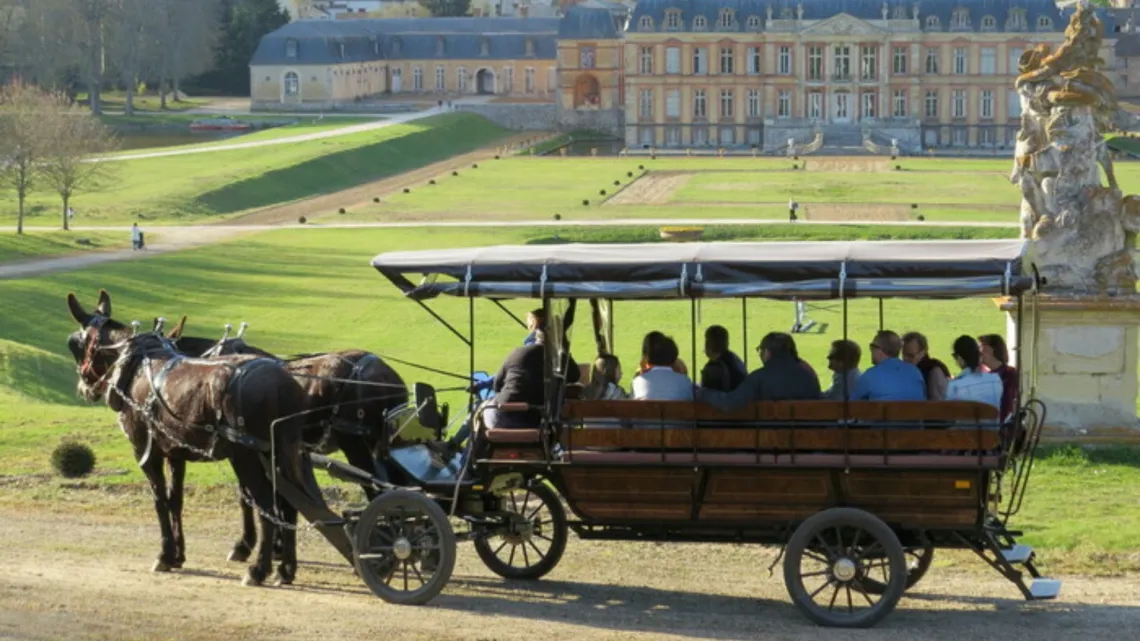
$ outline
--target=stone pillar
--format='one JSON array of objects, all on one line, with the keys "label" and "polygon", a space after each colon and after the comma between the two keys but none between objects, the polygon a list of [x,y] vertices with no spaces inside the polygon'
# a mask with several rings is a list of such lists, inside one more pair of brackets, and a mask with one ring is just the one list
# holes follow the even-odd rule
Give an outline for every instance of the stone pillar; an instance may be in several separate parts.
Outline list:
[{"label": "stone pillar", "polygon": [[1022,388],[1027,397],[1033,387],[1032,370],[1036,361],[1036,395],[1046,406],[1045,434],[1057,437],[1079,437],[1083,440],[1134,440],[1140,437],[1140,421],[1137,416],[1138,376],[1138,341],[1140,337],[1140,297],[1076,297],[1043,295],[1037,301],[1036,359],[1034,355],[1033,302],[1026,301],[1019,326],[1016,299],[1000,299],[996,302],[1007,318],[1007,339],[1012,364],[1020,351]]}]

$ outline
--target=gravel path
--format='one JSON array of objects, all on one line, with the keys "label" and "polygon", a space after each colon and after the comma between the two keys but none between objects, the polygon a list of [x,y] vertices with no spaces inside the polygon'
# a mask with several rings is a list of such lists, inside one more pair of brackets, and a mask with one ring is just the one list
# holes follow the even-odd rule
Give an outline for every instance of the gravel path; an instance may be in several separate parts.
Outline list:
[{"label": "gravel path", "polygon": [[301,565],[297,585],[285,588],[243,588],[238,581],[245,567],[222,560],[239,524],[236,517],[218,522],[188,509],[188,564],[186,570],[159,576],[148,571],[159,541],[151,510],[140,503],[135,517],[0,510],[0,634],[0,638],[25,640],[166,639],[197,641],[256,639],[526,640],[565,638],[581,641],[610,639],[893,640],[964,641],[970,639],[1072,641],[1129,638],[1140,625],[1140,585],[1133,579],[1090,579],[1068,576],[1059,601],[1026,604],[1011,584],[974,562],[969,573],[937,567],[880,627],[867,631],[820,630],[807,622],[789,602],[779,576],[766,575],[773,551],[757,547],[571,541],[563,561],[547,579],[530,584],[505,582],[484,569],[469,545],[461,545],[457,570],[448,589],[430,605],[421,607],[390,606],[374,598],[313,531],[301,532]]}]

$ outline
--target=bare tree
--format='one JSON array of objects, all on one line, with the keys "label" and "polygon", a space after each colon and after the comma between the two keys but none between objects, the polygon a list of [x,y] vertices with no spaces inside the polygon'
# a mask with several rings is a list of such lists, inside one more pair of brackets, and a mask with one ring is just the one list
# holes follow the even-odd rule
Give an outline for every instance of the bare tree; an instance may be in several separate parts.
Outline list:
[{"label": "bare tree", "polygon": [[0,88],[0,183],[16,192],[18,203],[17,233],[22,235],[26,197],[31,190],[39,170],[38,165],[48,148],[54,119],[51,114],[61,109],[66,100],[60,96],[46,92],[36,87],[15,82]]},{"label": "bare tree", "polygon": [[156,0],[157,34],[161,107],[167,109],[166,95],[168,90],[173,94],[175,103],[181,100],[180,81],[186,76],[207,70],[213,62],[213,50],[217,29],[217,18],[219,14],[219,0]]},{"label": "bare tree", "polygon": [[102,114],[101,92],[106,72],[106,43],[107,33],[113,23],[119,0],[74,0],[77,9],[79,22],[79,36],[76,42],[81,57],[88,93],[91,112],[95,114]]},{"label": "bare tree", "polygon": [[71,199],[78,190],[85,188],[110,175],[113,163],[101,162],[96,158],[116,148],[118,143],[113,133],[94,116],[80,109],[69,107],[55,110],[47,116],[52,122],[50,136],[39,167],[43,179],[60,195],[62,207],[61,212],[63,230],[69,229],[69,213]]}]

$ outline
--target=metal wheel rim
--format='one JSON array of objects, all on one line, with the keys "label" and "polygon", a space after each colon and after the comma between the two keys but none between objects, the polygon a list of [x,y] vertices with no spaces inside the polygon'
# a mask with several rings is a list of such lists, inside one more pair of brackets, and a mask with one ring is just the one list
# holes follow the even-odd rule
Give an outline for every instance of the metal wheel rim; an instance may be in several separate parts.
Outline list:
[{"label": "metal wheel rim", "polygon": [[441,545],[443,534],[430,516],[412,505],[400,504],[383,511],[369,526],[369,547],[357,551],[357,561],[361,570],[370,572],[378,579],[378,583],[389,591],[414,595],[429,590],[442,569],[441,557],[444,552]]},{"label": "metal wheel rim", "polygon": [[[510,489],[501,499],[503,511],[509,513],[513,520],[517,516],[527,523],[529,532],[518,534],[493,533],[487,536],[488,549],[495,558],[509,567],[518,568],[529,568],[541,564],[550,554],[554,548],[555,542],[554,536],[555,520],[553,512],[540,495],[528,488]],[[515,565],[516,558],[523,561],[522,565]]]},{"label": "metal wheel rim", "polygon": [[829,616],[848,617],[854,620],[869,616],[882,606],[884,597],[867,589],[865,579],[882,576],[884,585],[889,585],[892,571],[885,547],[873,534],[858,526],[832,525],[815,533],[809,546],[804,549],[800,562],[798,580],[802,589],[815,607],[827,612]]}]

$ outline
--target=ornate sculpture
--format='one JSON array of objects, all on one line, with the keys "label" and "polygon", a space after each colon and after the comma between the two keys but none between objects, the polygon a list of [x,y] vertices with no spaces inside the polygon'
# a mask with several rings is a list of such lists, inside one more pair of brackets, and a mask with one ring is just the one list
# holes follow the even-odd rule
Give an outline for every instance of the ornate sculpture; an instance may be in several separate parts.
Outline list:
[{"label": "ornate sculpture", "polygon": [[[1054,51],[1044,43],[1022,54],[1015,86],[1021,102],[1022,114],[1010,181],[1020,188],[1023,198],[1021,206],[1021,236],[1035,240],[1036,260],[1052,291],[1079,294],[1134,294],[1136,277],[1131,258],[1132,235],[1140,229],[1140,203],[1121,195],[1103,134],[1113,129],[1118,109],[1113,83],[1100,71],[1105,62],[1098,56],[1105,30],[1092,9],[1082,4],[1071,16],[1064,43]],[[1101,185],[1100,169],[1104,170],[1109,186]]]}]

